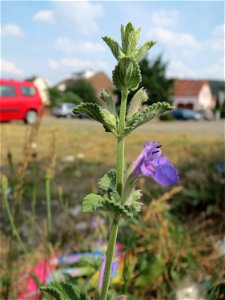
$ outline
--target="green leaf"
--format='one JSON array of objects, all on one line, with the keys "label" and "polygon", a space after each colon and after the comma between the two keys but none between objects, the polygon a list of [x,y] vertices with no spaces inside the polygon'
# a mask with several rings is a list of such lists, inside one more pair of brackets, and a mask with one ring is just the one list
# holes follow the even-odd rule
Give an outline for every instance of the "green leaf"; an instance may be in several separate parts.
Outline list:
[{"label": "green leaf", "polygon": [[123,41],[125,37],[125,30],[124,25],[121,25],[121,41]]},{"label": "green leaf", "polygon": [[73,111],[74,114],[83,115],[87,117],[95,120],[103,124],[103,126],[107,132],[112,132],[116,137],[117,135],[117,124],[118,122],[116,116],[108,111],[107,109],[101,108],[98,104],[94,103],[86,102],[87,103],[82,103],[74,108]]},{"label": "green leaf", "polygon": [[139,40],[140,36],[140,28],[136,31],[132,23],[128,23],[125,29],[121,27],[122,48],[123,53],[127,56],[130,56],[135,52],[136,46]]},{"label": "green leaf", "polygon": [[135,286],[140,287],[145,287],[150,285],[156,280],[160,277],[164,270],[165,264],[163,259],[161,258],[156,258],[154,262],[147,267],[146,269],[141,272],[140,276],[138,276],[135,282]]},{"label": "green leaf", "polygon": [[104,195],[104,205],[107,209],[113,211],[111,212],[122,214],[122,215],[131,219],[133,219],[134,215],[132,211],[129,206],[121,204],[121,199],[119,194],[115,191],[113,192],[112,192],[108,195]]},{"label": "green leaf", "polygon": [[149,41],[145,43],[141,46],[136,49],[135,54],[134,56],[135,60],[140,61],[142,57],[143,58],[144,57],[152,46],[155,45],[156,42],[154,41]]},{"label": "green leaf", "polygon": [[83,211],[86,212],[91,212],[95,210],[99,207],[102,206],[103,199],[100,195],[94,194],[93,193],[91,194],[86,195],[83,201]]},{"label": "green leaf", "polygon": [[113,77],[112,75],[114,85],[118,88],[116,89],[122,90],[128,88],[128,89],[133,90],[137,89],[141,81],[141,75],[139,65],[136,61],[130,58],[126,57],[122,59],[121,59],[113,71]]},{"label": "green leaf", "polygon": [[157,102],[146,108],[146,109],[141,112],[137,112],[131,119],[127,120],[125,131],[126,136],[128,134],[135,129],[140,126],[154,118],[158,117],[159,116],[163,113],[173,109],[173,108],[169,103],[165,102]]},{"label": "green leaf", "polygon": [[139,110],[144,102],[148,100],[148,95],[145,89],[143,88],[142,88],[138,90],[132,98],[129,106],[127,116],[127,120],[131,119],[134,114],[139,111]]},{"label": "green leaf", "polygon": [[81,292],[79,287],[75,285],[70,283],[58,282],[52,282],[52,283],[46,286],[43,286],[39,289],[42,289],[40,290],[47,293],[55,299],[58,300],[91,300],[89,296],[88,296],[82,292]]},{"label": "green leaf", "polygon": [[107,108],[112,114],[117,115],[115,104],[115,101],[114,101],[112,96],[110,92],[109,91],[105,89],[101,89],[98,96],[105,104]]},{"label": "green leaf", "polygon": [[107,36],[106,36],[102,37],[102,38],[109,47],[114,56],[117,60],[121,59],[124,55],[122,51],[122,50],[117,42],[111,38]]},{"label": "green leaf", "polygon": [[98,185],[99,189],[100,189],[104,192],[108,192],[115,191],[116,187],[116,170],[114,169],[112,169],[99,180]]},{"label": "green leaf", "polygon": [[103,123],[102,121],[103,127],[104,127],[106,132],[112,132],[116,137],[118,134],[118,118],[107,109],[102,109],[101,111],[102,117]]}]

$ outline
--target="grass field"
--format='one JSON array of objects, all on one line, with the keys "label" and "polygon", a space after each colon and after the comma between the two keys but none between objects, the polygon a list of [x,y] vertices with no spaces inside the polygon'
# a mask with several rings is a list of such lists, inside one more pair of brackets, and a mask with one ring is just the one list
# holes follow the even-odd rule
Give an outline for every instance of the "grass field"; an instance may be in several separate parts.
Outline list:
[{"label": "grass field", "polygon": [[[115,163],[115,144],[114,137],[108,133],[105,133],[101,126],[97,123],[93,121],[76,119],[72,120],[64,119],[57,119],[50,117],[45,117],[42,122],[36,139],[38,155],[40,159],[48,156],[51,143],[52,135],[55,134],[55,149],[58,157],[62,157],[66,155],[72,155],[77,156],[78,153],[83,153],[86,161],[93,162],[103,162],[111,164]],[[162,122],[154,121],[136,130],[127,140],[126,151],[128,161],[134,158],[142,148],[144,141],[157,140],[162,144],[165,154],[170,154],[175,161],[181,160],[181,155],[185,147],[191,147],[191,145],[197,145],[201,148],[208,147],[215,147],[223,145],[224,129],[224,121],[210,122]],[[23,147],[28,135],[30,128],[19,122],[13,123],[0,124],[1,136],[1,160],[3,165],[8,151],[12,151],[15,161],[21,161],[23,154]]]}]

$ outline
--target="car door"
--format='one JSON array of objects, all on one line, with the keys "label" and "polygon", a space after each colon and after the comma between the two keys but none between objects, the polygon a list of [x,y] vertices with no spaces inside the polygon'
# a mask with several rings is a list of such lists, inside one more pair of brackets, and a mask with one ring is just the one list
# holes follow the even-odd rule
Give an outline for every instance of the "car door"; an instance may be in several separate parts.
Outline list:
[{"label": "car door", "polygon": [[9,83],[1,83],[0,86],[0,120],[3,121],[7,121],[20,119],[21,110],[20,108],[20,104],[18,100],[16,87],[13,84]]}]

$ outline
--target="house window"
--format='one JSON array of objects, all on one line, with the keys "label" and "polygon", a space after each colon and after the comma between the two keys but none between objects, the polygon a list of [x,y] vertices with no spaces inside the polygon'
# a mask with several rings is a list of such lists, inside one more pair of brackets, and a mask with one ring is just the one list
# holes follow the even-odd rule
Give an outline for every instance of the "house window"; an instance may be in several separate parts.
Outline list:
[{"label": "house window", "polygon": [[10,97],[11,96],[15,96],[16,94],[14,87],[11,85],[0,85],[0,96]]},{"label": "house window", "polygon": [[20,87],[23,96],[33,96],[35,93],[35,91],[33,87],[22,86],[21,89]]},{"label": "house window", "polygon": [[193,104],[191,103],[187,103],[186,106],[187,109],[191,109],[192,111],[193,107]]}]

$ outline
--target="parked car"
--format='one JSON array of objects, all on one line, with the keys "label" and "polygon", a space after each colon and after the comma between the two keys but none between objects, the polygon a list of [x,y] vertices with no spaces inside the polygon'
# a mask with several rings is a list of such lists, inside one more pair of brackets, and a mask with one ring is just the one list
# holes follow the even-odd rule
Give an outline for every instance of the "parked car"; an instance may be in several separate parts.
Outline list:
[{"label": "parked car", "polygon": [[30,124],[34,123],[37,119],[37,117],[43,115],[43,111],[42,100],[38,91],[38,90],[33,83],[24,81],[16,81],[12,80],[0,79],[0,121],[23,120],[25,123]]},{"label": "parked car", "polygon": [[202,114],[198,112],[193,111],[188,109],[176,109],[172,111],[172,115],[175,119],[180,120],[203,120],[204,118]]},{"label": "parked car", "polygon": [[53,109],[53,115],[59,118],[62,117],[64,117],[71,118],[76,116],[72,113],[72,111],[75,106],[75,104],[71,103],[66,103],[64,102],[60,104]]}]

